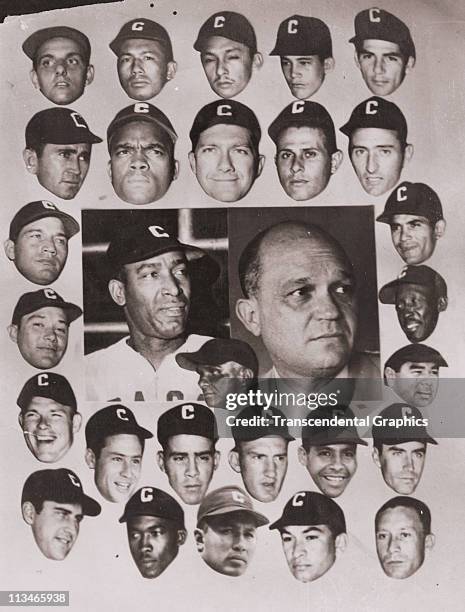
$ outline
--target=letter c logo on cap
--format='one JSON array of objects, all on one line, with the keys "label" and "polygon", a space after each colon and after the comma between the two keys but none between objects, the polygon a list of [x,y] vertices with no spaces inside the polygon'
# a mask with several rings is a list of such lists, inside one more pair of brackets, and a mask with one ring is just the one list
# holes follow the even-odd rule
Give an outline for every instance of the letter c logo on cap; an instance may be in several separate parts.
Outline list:
[{"label": "letter c logo on cap", "polygon": [[135,103],[133,109],[135,113],[149,113],[149,106],[148,104],[143,102]]},{"label": "letter c logo on cap", "polygon": [[129,419],[125,408],[118,408],[116,411],[116,413],[117,417],[121,420],[128,421]]},{"label": "letter c logo on cap", "polygon": [[407,199],[407,194],[406,196],[407,188],[405,185],[403,186],[398,187],[397,192],[397,201],[399,202],[408,200]]},{"label": "letter c logo on cap", "polygon": [[292,104],[291,111],[292,114],[298,114],[304,112],[305,102],[301,100],[298,101],[296,101]]},{"label": "letter c logo on cap", "polygon": [[297,26],[298,24],[298,20],[294,19],[290,19],[288,22],[288,25],[287,30],[288,34],[294,34],[298,32]]},{"label": "letter c logo on cap", "polygon": [[169,235],[163,227],[155,225],[153,225],[148,227],[148,229],[151,233],[154,236],[159,238],[164,237],[169,237]]},{"label": "letter c logo on cap", "polygon": [[238,491],[234,491],[233,490],[232,495],[233,500],[239,503],[244,504],[245,502],[245,498],[243,494]]},{"label": "letter c logo on cap", "polygon": [[292,506],[296,507],[300,507],[304,505],[303,499],[305,498],[305,494],[304,492],[300,492],[296,494],[295,494],[292,499]]},{"label": "letter c logo on cap", "polygon": [[402,412],[402,417],[404,417],[404,418],[412,415],[413,413],[413,412],[410,406],[407,405],[403,405],[401,410]]},{"label": "letter c logo on cap", "polygon": [[132,24],[131,29],[134,31],[143,31],[145,23],[146,22],[141,21],[137,21]]},{"label": "letter c logo on cap", "polygon": [[217,116],[232,116],[232,107],[228,104],[222,104],[217,106]]},{"label": "letter c logo on cap", "polygon": [[189,404],[185,404],[187,405],[183,405],[181,409],[181,413],[182,419],[187,420],[191,420],[195,418],[195,411],[194,406],[193,406]]},{"label": "letter c logo on cap", "polygon": [[215,28],[220,28],[224,27],[225,19],[225,17],[221,15],[219,15],[215,17],[215,18],[213,26]]},{"label": "letter c logo on cap", "polygon": [[368,100],[366,104],[365,111],[366,114],[369,115],[377,114],[378,110],[378,101],[376,100]]},{"label": "letter c logo on cap", "polygon": [[41,202],[43,207],[47,209],[54,210],[58,210],[56,206],[53,203],[49,201],[42,200]]},{"label": "letter c logo on cap", "polygon": [[54,290],[49,288],[45,289],[44,288],[43,292],[45,296],[46,297],[50,299],[57,299],[57,296]]},{"label": "letter c logo on cap", "polygon": [[381,22],[380,13],[380,9],[376,8],[372,8],[370,9],[369,10],[369,20],[373,23],[377,23]]},{"label": "letter c logo on cap", "polygon": [[47,386],[49,385],[48,374],[46,373],[40,373],[37,378],[37,382],[38,386]]},{"label": "letter c logo on cap", "polygon": [[83,128],[87,128],[87,126],[83,118],[79,113],[75,112],[70,112],[70,116],[76,126],[76,127]]},{"label": "letter c logo on cap", "polygon": [[80,483],[76,478],[74,474],[70,473],[68,473],[68,476],[70,480],[73,485],[79,488],[81,488],[81,484]]},{"label": "letter c logo on cap", "polygon": [[149,502],[153,500],[153,489],[149,487],[144,487],[143,489],[142,487],[140,494],[140,498],[141,502],[145,503]]}]

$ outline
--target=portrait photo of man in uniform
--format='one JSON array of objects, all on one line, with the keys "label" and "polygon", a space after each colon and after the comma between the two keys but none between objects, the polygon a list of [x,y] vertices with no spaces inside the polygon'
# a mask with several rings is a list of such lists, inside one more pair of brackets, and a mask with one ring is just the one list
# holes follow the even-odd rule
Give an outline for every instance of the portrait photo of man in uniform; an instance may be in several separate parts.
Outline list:
[{"label": "portrait photo of man in uniform", "polygon": [[168,33],[164,27],[158,23],[144,18],[136,18],[124,24],[115,38],[110,44],[110,48],[117,57],[117,68],[120,84],[130,98],[140,101],[146,101],[158,95],[168,81],[174,78],[177,68],[177,64],[174,60],[171,41]]}]

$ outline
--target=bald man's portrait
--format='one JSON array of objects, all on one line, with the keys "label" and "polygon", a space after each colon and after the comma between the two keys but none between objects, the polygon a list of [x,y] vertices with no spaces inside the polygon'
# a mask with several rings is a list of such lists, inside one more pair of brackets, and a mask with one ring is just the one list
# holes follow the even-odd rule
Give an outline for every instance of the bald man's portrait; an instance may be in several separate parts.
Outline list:
[{"label": "bald man's portrait", "polygon": [[248,341],[260,340],[261,346],[258,350],[261,377],[296,379],[310,378],[315,389],[337,377],[356,378],[374,378],[379,376],[376,310],[368,307],[376,296],[376,273],[372,266],[373,232],[368,223],[372,210],[365,212],[354,206],[352,211],[347,209],[345,221],[341,217],[341,212],[330,208],[320,208],[298,214],[290,209],[267,209],[266,219],[254,220],[249,210],[231,211],[233,222],[228,226],[238,233],[254,224],[257,231],[245,240],[243,236],[231,236],[230,245],[241,244],[239,252],[233,254],[233,261],[237,262],[239,288],[235,306],[237,321],[232,334]]}]

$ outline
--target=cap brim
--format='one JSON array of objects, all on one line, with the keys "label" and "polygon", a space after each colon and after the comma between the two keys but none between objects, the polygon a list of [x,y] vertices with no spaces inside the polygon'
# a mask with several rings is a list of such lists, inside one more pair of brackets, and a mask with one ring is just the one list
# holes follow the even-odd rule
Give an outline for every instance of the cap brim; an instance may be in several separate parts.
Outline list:
[{"label": "cap brim", "polygon": [[265,525],[269,523],[269,519],[260,513],[246,508],[235,506],[226,506],[221,508],[207,513],[200,517],[197,522],[198,523],[205,518],[207,518],[210,516],[220,516],[220,515],[238,512],[242,512],[248,514],[253,517],[255,521],[257,526],[261,526]]},{"label": "cap brim", "polygon": [[[121,36],[119,35],[109,44],[109,48],[112,50],[115,55],[119,56],[120,49],[121,45],[124,41],[133,39],[152,40],[161,44],[166,48],[167,47],[167,43],[165,39],[158,37],[145,35],[139,32],[129,33]],[[167,61],[172,61],[172,57],[171,59],[167,59]]]},{"label": "cap brim", "polygon": [[87,495],[83,494],[81,500],[83,514],[89,516],[98,516],[101,512],[101,507],[99,503],[95,500]]},{"label": "cap brim", "polygon": [[[70,303],[66,302],[55,306],[55,307],[62,308],[67,313],[68,323],[70,323],[80,317],[83,313],[82,309],[77,305]],[[51,304],[47,302],[46,306],[51,306]]]},{"label": "cap brim", "polygon": [[175,131],[170,129],[169,127],[155,118],[147,114],[135,113],[130,114],[126,115],[111,123],[108,129],[110,139],[113,134],[115,130],[125,124],[135,120],[149,122],[156,124],[161,129],[168,134],[171,139],[173,143],[176,143],[178,137]]},{"label": "cap brim", "polygon": [[179,520],[179,521],[171,516],[166,516],[165,514],[159,513],[147,512],[147,510],[141,510],[139,511],[132,511],[128,513],[124,512],[122,516],[118,520],[119,523],[123,523],[127,522],[130,518],[134,517],[143,516],[149,516],[166,519],[170,520],[175,521],[180,525],[182,529],[185,529],[184,521]]},{"label": "cap brim", "polygon": [[37,52],[37,51],[42,44],[52,38],[59,38],[57,37],[67,38],[73,40],[82,47],[86,55],[90,53],[90,46],[85,37],[81,32],[67,27],[68,26],[60,26],[47,28],[36,31],[25,40],[22,46],[24,53],[33,61]]},{"label": "cap brim", "polygon": [[390,224],[393,214],[394,213],[387,213],[384,211],[383,213],[376,218],[376,221],[384,223]]},{"label": "cap brim", "polygon": [[384,304],[395,304],[396,299],[396,295],[399,284],[398,278],[385,285],[380,289],[379,294],[379,300]]},{"label": "cap brim", "polygon": [[200,361],[196,361],[193,358],[194,353],[180,353],[175,355],[175,359],[178,365],[182,368],[191,371],[196,371],[197,367],[200,363]]},{"label": "cap brim", "polygon": [[414,441],[433,444],[436,445],[439,443],[426,432],[421,434],[403,437],[398,435],[395,437],[385,437],[376,435],[373,435],[373,441],[379,443],[387,445],[394,445]]}]

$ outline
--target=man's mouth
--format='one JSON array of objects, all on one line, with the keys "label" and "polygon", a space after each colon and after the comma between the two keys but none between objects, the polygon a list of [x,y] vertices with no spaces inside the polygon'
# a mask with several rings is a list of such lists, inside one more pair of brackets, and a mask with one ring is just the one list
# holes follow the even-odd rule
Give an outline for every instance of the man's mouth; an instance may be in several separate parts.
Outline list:
[{"label": "man's mouth", "polygon": [[267,489],[274,489],[275,485],[276,485],[276,481],[273,481],[269,482],[265,482],[261,483],[263,487],[264,487]]},{"label": "man's mouth", "polygon": [[67,536],[56,536],[55,539],[63,546],[69,546],[72,542],[73,541],[71,537]]},{"label": "man's mouth", "polygon": [[129,83],[130,85],[136,87],[140,87],[148,84],[151,82],[147,79],[139,78],[132,78],[134,79],[130,79]]},{"label": "man's mouth", "polygon": [[364,178],[364,182],[369,185],[376,185],[383,180],[383,177],[379,176],[365,176]]},{"label": "man's mouth", "polygon": [[129,491],[132,485],[132,483],[117,481],[115,481],[114,484],[117,490],[122,493],[126,495]]},{"label": "man's mouth", "polygon": [[234,84],[234,81],[230,80],[226,80],[222,79],[224,80],[219,80],[215,81],[215,85],[220,88],[225,88],[229,87]]},{"label": "man's mouth", "polygon": [[343,474],[339,475],[333,474],[322,474],[322,477],[330,483],[333,484],[340,484],[347,480],[348,476]]},{"label": "man's mouth", "polygon": [[169,317],[177,318],[184,315],[185,314],[186,306],[185,304],[179,304],[181,305],[176,305],[168,306],[160,308],[160,309],[163,313]]},{"label": "man's mouth", "polygon": [[55,436],[51,434],[33,434],[38,442],[44,444],[49,444],[53,443],[56,439],[56,436]]},{"label": "man's mouth", "polygon": [[38,346],[37,348],[38,350],[43,352],[55,354],[57,351],[57,347],[43,346]]},{"label": "man's mouth", "polygon": [[406,330],[410,332],[414,332],[417,331],[421,324],[421,322],[415,319],[405,319],[404,322],[404,326]]},{"label": "man's mouth", "polygon": [[60,88],[66,88],[70,86],[72,84],[68,81],[62,79],[55,82],[54,86]]},{"label": "man's mouth", "polygon": [[247,558],[237,555],[232,556],[228,557],[228,561],[236,565],[245,565],[248,563]]}]

